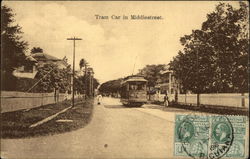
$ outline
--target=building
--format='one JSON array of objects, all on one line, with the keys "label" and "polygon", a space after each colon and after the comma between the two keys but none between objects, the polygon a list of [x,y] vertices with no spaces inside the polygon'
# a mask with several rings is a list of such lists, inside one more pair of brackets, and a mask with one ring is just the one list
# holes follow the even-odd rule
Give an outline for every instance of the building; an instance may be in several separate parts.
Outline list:
[{"label": "building", "polygon": [[48,54],[44,53],[33,53],[35,54],[31,54],[31,58],[32,57],[37,60],[38,64],[39,68],[40,67],[46,64],[56,64],[60,69],[67,68],[68,64],[66,60],[57,58]]},{"label": "building", "polygon": [[37,72],[37,67],[38,63],[36,59],[31,56],[27,56],[25,60],[25,65],[19,67],[14,70],[12,74],[17,77],[22,78],[34,78],[36,74],[38,71]]},{"label": "building", "polygon": [[172,71],[168,70],[164,71],[161,72],[161,73],[164,77],[165,78],[164,83],[161,83],[157,84],[157,87],[161,88],[161,91],[165,92],[163,93],[171,94],[175,94],[177,90],[177,82],[174,76]]},{"label": "building", "polygon": [[35,53],[26,57],[26,60],[25,65],[21,66],[17,68],[13,71],[13,75],[17,77],[24,78],[34,78],[37,72],[38,72],[37,69],[38,67],[42,67],[46,64],[55,64],[57,65],[59,69],[63,69],[68,67],[68,64],[64,57],[64,59],[60,59],[45,53]]},{"label": "building", "polygon": [[156,93],[156,99],[157,97],[159,101],[163,100],[165,94],[168,94],[169,100],[170,101],[174,101],[176,97],[176,96],[179,92],[179,86],[178,82],[175,78],[174,74],[173,76],[173,71],[169,70],[167,67],[166,70],[160,72],[160,73],[163,77],[163,80],[158,82],[156,86],[155,85]]}]

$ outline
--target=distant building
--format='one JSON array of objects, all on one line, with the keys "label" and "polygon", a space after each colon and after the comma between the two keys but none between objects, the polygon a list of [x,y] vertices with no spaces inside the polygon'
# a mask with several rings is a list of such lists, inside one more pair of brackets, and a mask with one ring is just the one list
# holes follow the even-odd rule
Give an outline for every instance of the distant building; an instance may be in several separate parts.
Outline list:
[{"label": "distant building", "polygon": [[63,60],[50,55],[45,53],[33,53],[35,54],[31,54],[31,58],[32,57],[37,60],[38,64],[39,68],[40,67],[46,64],[56,64],[60,69],[67,68],[68,64],[66,60]]},{"label": "distant building", "polygon": [[159,72],[165,77],[163,78],[165,78],[163,83],[159,83],[155,86],[159,88],[160,88],[160,89],[163,95],[164,94],[166,93],[171,94],[175,94],[178,90],[178,84],[172,71],[168,70],[164,71]]},{"label": "distant building", "polygon": [[17,68],[13,71],[13,75],[17,77],[26,78],[34,78],[37,72],[38,72],[37,69],[38,67],[42,67],[46,64],[55,64],[57,65],[59,69],[63,69],[68,67],[68,64],[66,60],[59,59],[55,57],[45,53],[35,53],[26,57],[26,61],[25,65],[21,66]]},{"label": "distant building", "polygon": [[37,62],[38,64],[37,60],[30,56],[27,56],[25,60],[25,65],[21,66],[17,68],[13,71],[13,75],[17,77],[24,78],[34,78],[37,72],[38,72],[37,69],[37,64],[38,66]]},{"label": "distant building", "polygon": [[163,80],[158,82],[156,86],[155,85],[156,93],[158,96],[158,98],[163,97],[163,95],[167,93],[170,101],[171,101],[175,100],[175,96],[178,92],[179,94],[179,86],[178,82],[173,74],[173,71],[169,70],[169,69],[167,66],[165,70],[160,72],[160,73],[163,77]]}]

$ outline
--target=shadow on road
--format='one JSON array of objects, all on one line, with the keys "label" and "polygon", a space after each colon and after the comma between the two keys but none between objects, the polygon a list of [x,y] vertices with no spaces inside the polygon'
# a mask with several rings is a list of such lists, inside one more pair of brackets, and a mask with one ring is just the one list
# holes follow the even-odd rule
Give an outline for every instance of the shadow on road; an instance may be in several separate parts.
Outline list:
[{"label": "shadow on road", "polygon": [[145,105],[141,108],[148,109],[157,109],[168,112],[188,112],[191,110],[181,109],[180,108],[178,109],[179,108],[169,107],[171,106],[167,107],[162,106],[150,105]]},{"label": "shadow on road", "polygon": [[130,107],[126,107],[122,105],[104,105],[105,108],[114,109],[125,109]]}]

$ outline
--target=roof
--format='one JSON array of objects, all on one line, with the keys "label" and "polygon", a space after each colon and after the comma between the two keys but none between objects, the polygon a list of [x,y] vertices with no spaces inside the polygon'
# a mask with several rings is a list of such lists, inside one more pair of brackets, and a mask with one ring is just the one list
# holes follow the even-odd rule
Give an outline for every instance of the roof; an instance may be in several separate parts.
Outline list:
[{"label": "roof", "polygon": [[164,70],[166,71],[160,71],[160,74],[172,73],[174,71],[168,70]]},{"label": "roof", "polygon": [[140,81],[147,82],[147,80],[145,79],[129,79],[124,82],[127,82],[136,81]]},{"label": "roof", "polygon": [[60,61],[62,60],[55,57],[45,53],[35,53],[30,55],[38,61]]},{"label": "roof", "polygon": [[127,82],[133,82],[131,81],[140,82],[147,82],[147,81],[143,76],[133,75],[131,76],[129,76],[123,79],[125,80],[121,83],[123,84]]},{"label": "roof", "polygon": [[131,79],[129,78],[138,79],[138,78],[141,79],[141,78],[144,79],[144,76],[140,75],[131,75],[126,77],[125,76],[124,80]]},{"label": "roof", "polygon": [[26,59],[27,60],[33,62],[37,62],[37,60],[31,56],[27,56]]}]

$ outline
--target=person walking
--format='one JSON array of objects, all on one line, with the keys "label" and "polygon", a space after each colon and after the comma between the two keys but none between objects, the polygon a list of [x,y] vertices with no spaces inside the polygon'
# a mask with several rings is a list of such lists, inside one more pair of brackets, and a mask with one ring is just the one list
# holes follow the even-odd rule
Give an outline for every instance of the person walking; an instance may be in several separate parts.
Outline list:
[{"label": "person walking", "polygon": [[164,106],[166,107],[169,105],[168,98],[167,92],[164,97]]},{"label": "person walking", "polygon": [[97,97],[97,104],[100,105],[101,104],[102,96],[100,93]]}]

